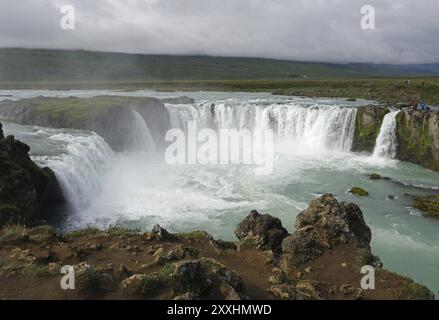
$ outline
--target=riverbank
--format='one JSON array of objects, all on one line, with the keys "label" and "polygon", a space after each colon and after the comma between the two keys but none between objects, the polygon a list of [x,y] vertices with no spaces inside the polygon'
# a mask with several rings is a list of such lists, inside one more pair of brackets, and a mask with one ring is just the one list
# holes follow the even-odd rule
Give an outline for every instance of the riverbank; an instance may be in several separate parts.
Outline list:
[{"label": "riverbank", "polygon": [[[295,223],[296,231],[290,235],[283,227],[280,220],[269,215],[261,215],[254,211],[237,226],[235,233],[239,240],[235,242],[216,240],[206,232],[199,231],[182,234],[171,234],[157,224],[151,232],[142,233],[114,227],[104,231],[89,228],[59,235],[49,226],[27,229],[17,226],[9,226],[0,230],[0,298],[5,299],[173,299],[182,300],[205,299],[288,299],[295,300],[346,299],[433,299],[433,295],[427,288],[409,279],[383,269],[379,258],[372,255],[370,248],[371,233],[358,206],[339,202],[330,193],[310,202],[309,207],[298,216]],[[59,272],[64,264],[74,266],[75,290],[64,290],[59,286],[63,275]],[[362,269],[366,264],[375,271],[375,289],[361,288]]]},{"label": "riverbank", "polygon": [[311,79],[251,80],[216,80],[158,81],[83,81],[79,82],[69,81],[47,82],[0,82],[0,89],[5,90],[131,90],[153,90],[170,92],[175,91],[208,91],[247,92],[269,92],[278,95],[356,99],[366,99],[373,100],[383,103],[399,103],[406,104],[421,95],[426,103],[437,106],[439,105],[439,78],[410,78],[410,85],[406,84],[406,78],[360,78],[340,79],[334,78],[320,79]]}]

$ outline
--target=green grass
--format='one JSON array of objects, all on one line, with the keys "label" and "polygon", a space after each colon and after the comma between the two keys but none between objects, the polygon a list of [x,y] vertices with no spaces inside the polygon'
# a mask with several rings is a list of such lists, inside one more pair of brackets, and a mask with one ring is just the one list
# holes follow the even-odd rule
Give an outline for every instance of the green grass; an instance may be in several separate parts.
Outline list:
[{"label": "green grass", "polygon": [[168,287],[172,286],[173,282],[173,274],[175,269],[175,265],[168,263],[163,266],[156,272],[148,275],[145,275],[142,282],[141,294],[147,296],[155,293],[162,288]]},{"label": "green grass", "polygon": [[[49,82],[45,81],[29,82],[20,82],[0,81],[0,89],[55,89],[59,90],[82,89],[102,89],[131,91],[148,89],[153,90],[170,92],[177,91],[196,91],[267,92],[282,95],[355,99],[360,98],[379,101],[385,103],[406,103],[421,96],[428,104],[439,105],[439,78],[412,78],[410,87],[404,84],[405,78],[364,78],[338,79],[291,80],[286,79],[220,80],[192,80],[170,81],[60,81]],[[78,107],[76,103],[72,97],[70,102],[55,108],[55,112],[64,112],[71,107],[80,115],[88,106]],[[43,108],[51,107],[50,104],[44,104]],[[108,97],[108,101],[117,99],[114,97]],[[97,103],[98,108],[101,103]],[[74,113],[70,115],[75,117]]]},{"label": "green grass", "polygon": [[88,99],[72,98],[63,99],[53,98],[47,98],[34,100],[34,104],[37,101],[35,106],[32,110],[32,114],[41,114],[49,111],[52,118],[61,120],[67,119],[73,123],[80,123],[88,119],[92,119],[106,110],[104,109],[124,104],[130,101],[136,101],[137,98],[100,96],[101,97],[93,97]]},{"label": "green grass", "polygon": [[84,293],[89,294],[95,294],[100,292],[103,288],[103,279],[97,270],[91,267],[84,270],[76,276],[76,282],[79,290]]},{"label": "green grass", "polygon": [[141,232],[140,228],[131,228],[120,226],[110,225],[106,231],[110,236],[126,236],[137,235],[141,233]]},{"label": "green grass", "polygon": [[384,102],[397,103],[406,103],[421,96],[427,103],[434,104],[439,104],[439,78],[411,79],[411,85],[405,85],[405,79],[397,78],[388,78],[384,79],[338,79],[307,81],[297,82],[291,85],[290,89],[275,90],[274,93],[288,95],[327,97],[362,98]]},{"label": "green grass", "polygon": [[7,225],[0,229],[0,241],[19,241],[24,239],[29,236],[28,235],[28,228],[27,230],[24,226],[18,225]]},{"label": "green grass", "polygon": [[56,234],[53,228],[47,225],[43,225],[38,227],[32,228],[27,228],[21,225],[8,225],[0,229],[0,241],[8,242],[21,241],[27,241],[44,242],[49,240],[53,238]]},{"label": "green grass", "polygon": [[429,290],[429,289],[422,285],[416,283],[412,281],[411,281],[404,286],[403,285],[402,291],[402,295],[404,299],[413,300],[429,300],[433,299],[432,294]]},{"label": "green grass", "polygon": [[193,232],[182,233],[178,233],[174,235],[180,238],[184,238],[191,239],[198,241],[205,239],[211,239],[212,237],[210,234],[204,231],[191,231]]},{"label": "green grass", "polygon": [[64,237],[69,240],[69,239],[73,239],[87,237],[91,238],[95,237],[99,237],[104,235],[104,231],[102,231],[96,228],[90,227],[87,228],[78,230],[76,230],[72,231],[65,234]]},{"label": "green grass", "polygon": [[128,106],[132,104],[138,104],[149,98],[143,98],[115,96],[114,97],[106,96],[99,96],[83,99],[74,97],[66,98],[52,98],[48,97],[25,100],[21,102],[24,106],[31,106],[28,119],[38,118],[42,116],[46,117],[53,123],[60,127],[73,128],[87,128],[87,124],[94,121],[97,118],[111,111],[112,108],[122,106]]}]

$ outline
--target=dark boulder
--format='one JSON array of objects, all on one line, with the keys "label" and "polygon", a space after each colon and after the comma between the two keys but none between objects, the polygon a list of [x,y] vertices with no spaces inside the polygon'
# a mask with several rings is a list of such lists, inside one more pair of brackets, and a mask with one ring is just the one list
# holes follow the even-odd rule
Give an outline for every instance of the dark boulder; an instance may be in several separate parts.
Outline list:
[{"label": "dark boulder", "polygon": [[370,251],[371,231],[365,222],[363,216],[361,209],[356,205],[351,203],[339,203],[333,195],[329,194],[325,194],[319,198],[311,201],[309,207],[298,215],[295,222],[296,231],[292,235],[285,238],[282,243],[282,251],[287,264],[299,265],[304,262],[311,260],[320,255],[326,250],[338,245],[351,243],[360,248],[364,248]]},{"label": "dark boulder", "polygon": [[260,249],[267,250],[280,251],[281,244],[283,239],[288,236],[288,232],[282,225],[280,219],[273,217],[269,214],[261,215],[255,209],[236,227],[235,234],[239,240],[245,240],[254,241]]},{"label": "dark boulder", "polygon": [[180,262],[175,264],[175,269],[173,273],[174,285],[177,292],[192,292],[198,294],[202,294],[206,292],[212,285],[212,281],[209,279],[205,270],[200,262],[195,260],[196,261],[188,261]]},{"label": "dark boulder", "polygon": [[356,204],[350,203],[339,203],[335,197],[331,194],[325,194],[319,198],[311,201],[309,207],[300,213],[297,217],[294,225],[297,230],[305,227],[312,226],[320,232],[318,234],[320,242],[325,242],[330,246],[335,245],[341,242],[345,242],[353,241],[357,243],[359,247],[369,247],[371,239],[371,231],[365,221],[361,210]]},{"label": "dark boulder", "polygon": [[152,232],[151,232],[155,239],[159,241],[164,241],[172,239],[173,237],[167,230],[163,228],[158,224],[154,225]]},{"label": "dark boulder", "polygon": [[220,299],[233,300],[247,299],[247,292],[243,281],[239,274],[234,271],[229,269],[221,263],[211,258],[202,258],[198,260],[180,262],[174,264],[175,268],[172,277],[171,285],[175,293],[189,292],[194,293],[199,296],[208,296],[212,294],[219,295]]},{"label": "dark boulder", "polygon": [[9,224],[23,224],[29,226],[35,225],[41,223],[43,219],[47,215],[51,208],[64,202],[64,199],[60,187],[53,171],[48,168],[39,168],[30,158],[28,154],[30,150],[29,146],[17,140],[12,136],[4,137],[0,124],[0,227]]},{"label": "dark boulder", "polygon": [[314,238],[314,231],[313,227],[305,227],[295,232],[291,235],[285,238],[282,243],[282,251],[287,260],[295,265],[301,264],[321,255],[325,248]]}]

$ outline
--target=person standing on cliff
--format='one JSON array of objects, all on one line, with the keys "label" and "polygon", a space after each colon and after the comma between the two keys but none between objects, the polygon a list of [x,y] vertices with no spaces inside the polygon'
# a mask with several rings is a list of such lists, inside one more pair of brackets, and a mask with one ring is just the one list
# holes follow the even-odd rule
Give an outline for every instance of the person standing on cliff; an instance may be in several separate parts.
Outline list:
[{"label": "person standing on cliff", "polygon": [[414,100],[410,102],[409,106],[409,110],[411,111],[415,111],[417,110],[417,106],[418,104],[417,100]]}]

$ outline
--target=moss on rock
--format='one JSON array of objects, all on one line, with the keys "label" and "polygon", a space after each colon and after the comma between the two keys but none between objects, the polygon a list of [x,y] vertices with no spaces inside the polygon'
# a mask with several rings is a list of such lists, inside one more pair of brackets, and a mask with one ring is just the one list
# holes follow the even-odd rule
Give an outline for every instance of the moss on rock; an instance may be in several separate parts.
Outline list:
[{"label": "moss on rock", "polygon": [[430,217],[439,218],[439,195],[433,195],[435,196],[419,197],[415,197],[414,200],[413,206],[418,209],[421,210],[423,215],[427,217]]},{"label": "moss on rock", "polygon": [[356,115],[355,127],[353,143],[352,150],[361,152],[364,151],[368,152],[372,152],[375,146],[376,140],[379,134],[382,122],[384,117],[389,111],[388,107],[370,106],[363,106],[358,108]]},{"label": "moss on rock", "polygon": [[373,173],[368,177],[372,180],[378,180],[382,179],[382,176],[381,175],[376,173]]},{"label": "moss on rock", "polygon": [[360,196],[367,196],[370,194],[367,191],[359,187],[354,187],[352,188],[351,188],[349,192],[355,195]]},{"label": "moss on rock", "polygon": [[399,113],[396,118],[397,124],[396,135],[398,144],[397,151],[397,158],[401,160],[415,163],[437,171],[439,170],[439,112],[420,111],[412,112],[405,110]]}]

